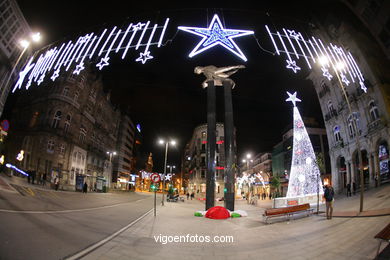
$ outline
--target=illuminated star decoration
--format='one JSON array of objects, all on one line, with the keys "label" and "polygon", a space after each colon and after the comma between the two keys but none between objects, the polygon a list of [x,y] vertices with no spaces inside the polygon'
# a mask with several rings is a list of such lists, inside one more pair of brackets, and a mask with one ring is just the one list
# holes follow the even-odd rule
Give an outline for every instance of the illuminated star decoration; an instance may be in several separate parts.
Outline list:
[{"label": "illuminated star decoration", "polygon": [[75,70],[74,70],[73,74],[75,74],[79,75],[82,70],[85,69],[84,64],[82,61],[81,63],[77,65]]},{"label": "illuminated star decoration", "polygon": [[99,70],[103,70],[101,69],[105,66],[108,66],[109,64],[108,60],[111,58],[108,57],[103,57],[105,58],[100,59],[102,60],[95,66],[99,68]]},{"label": "illuminated star decoration", "polygon": [[288,30],[287,28],[287,32],[289,33],[289,36],[295,38],[297,40],[299,40],[299,36],[300,37],[298,33],[295,32],[295,30]]},{"label": "illuminated star decoration", "polygon": [[192,57],[200,53],[217,45],[220,45],[228,50],[245,61],[247,61],[247,59],[240,49],[236,44],[233,39],[239,37],[254,34],[254,31],[246,30],[225,29],[222,24],[217,14],[215,14],[208,28],[191,27],[179,26],[178,29],[197,35],[203,38],[191,52],[188,57]]},{"label": "illuminated star decoration", "polygon": [[348,86],[350,83],[350,81],[349,81],[344,73],[341,73],[341,78],[342,82],[343,82]]},{"label": "illuminated star decoration", "polygon": [[367,88],[364,83],[365,82],[360,81],[359,83],[361,87],[362,90],[366,93],[367,92]]},{"label": "illuminated star decoration", "polygon": [[45,74],[42,74],[37,82],[38,87],[44,80]]},{"label": "illuminated star decoration", "polygon": [[35,65],[35,63],[31,64],[33,59],[33,56],[29,61],[25,67],[19,74],[19,78],[12,91],[12,93],[18,88],[20,88],[26,76]]},{"label": "illuminated star decoration", "polygon": [[147,60],[152,59],[153,59],[153,56],[150,55],[150,51],[147,51],[143,53],[140,53],[140,57],[135,60],[138,62],[142,62],[142,64],[145,64]]},{"label": "illuminated star decoration", "polygon": [[164,177],[166,181],[170,181],[172,177],[172,175],[170,174],[166,174]]},{"label": "illuminated star decoration", "polygon": [[324,78],[325,77],[330,81],[333,77],[329,72],[327,68],[323,67],[321,69],[323,73]]},{"label": "illuminated star decoration", "polygon": [[293,103],[294,107],[296,106],[296,102],[301,102],[301,100],[296,97],[297,92],[294,92],[294,94],[292,94],[288,92],[286,93],[290,96],[288,97],[290,98],[286,99],[287,102],[290,101]]},{"label": "illuminated star decoration", "polygon": [[59,75],[59,69],[57,69],[53,74],[51,78],[53,82],[54,80],[55,82],[55,80]]},{"label": "illuminated star decoration", "polygon": [[301,69],[300,67],[296,65],[296,61],[290,60],[286,60],[287,64],[286,68],[292,69],[295,72],[293,73],[297,73],[298,70],[302,70]]}]

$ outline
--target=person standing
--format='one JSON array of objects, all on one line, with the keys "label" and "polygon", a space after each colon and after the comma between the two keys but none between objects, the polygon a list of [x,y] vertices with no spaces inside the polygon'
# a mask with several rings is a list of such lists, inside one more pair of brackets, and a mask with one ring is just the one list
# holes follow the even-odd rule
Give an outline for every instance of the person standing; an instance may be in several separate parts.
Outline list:
[{"label": "person standing", "polygon": [[352,184],[353,191],[353,195],[357,194],[356,193],[356,185],[354,181]]},{"label": "person standing", "polygon": [[86,181],[83,186],[83,193],[87,193],[88,187],[88,185]]},{"label": "person standing", "polygon": [[326,213],[327,219],[332,219],[333,210],[334,192],[333,187],[329,184],[328,183],[325,187],[324,195],[326,202]]},{"label": "person standing", "polygon": [[351,185],[349,182],[347,185],[347,197],[350,197],[351,195]]},{"label": "person standing", "polygon": [[55,182],[55,190],[58,191],[59,185],[59,177],[56,177],[55,180],[54,184]]},{"label": "person standing", "polygon": [[187,200],[189,200],[189,197],[190,195],[188,191],[186,195],[187,196]]}]

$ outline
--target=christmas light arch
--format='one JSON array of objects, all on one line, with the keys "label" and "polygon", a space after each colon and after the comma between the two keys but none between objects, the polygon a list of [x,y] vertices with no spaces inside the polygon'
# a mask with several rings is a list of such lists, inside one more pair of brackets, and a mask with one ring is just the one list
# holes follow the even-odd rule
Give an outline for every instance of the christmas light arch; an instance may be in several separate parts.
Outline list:
[{"label": "christmas light arch", "polygon": [[[167,18],[160,24],[153,24],[149,21],[130,23],[121,29],[116,26],[109,29],[105,28],[99,33],[90,33],[79,37],[75,40],[60,44],[28,59],[27,63],[19,73],[19,77],[11,92],[13,92],[22,87],[28,88],[35,82],[38,86],[47,78],[55,81],[62,71],[71,72],[78,75],[85,67],[85,61],[92,63],[100,70],[110,65],[110,57],[114,54],[120,55],[123,61],[131,49],[138,52],[138,57],[134,61],[144,64],[149,60],[153,59],[152,48],[163,46],[163,41],[171,18]],[[271,40],[276,55],[286,57],[286,68],[297,74],[306,63],[307,69],[312,69],[312,65],[316,63],[320,64],[323,76],[330,81],[337,72],[337,75],[345,85],[357,82],[363,91],[367,90],[362,72],[352,54],[344,49],[331,43],[326,44],[324,40],[313,37],[305,39],[300,32],[290,29],[275,30],[273,33],[266,24],[265,29]],[[254,31],[249,30],[227,29],[221,22],[216,13],[208,27],[193,27],[179,26],[176,30],[194,34],[203,38],[191,52],[188,57],[192,58],[217,46],[223,47],[245,62],[247,58],[233,39],[242,36],[252,36],[258,41]],[[301,60],[305,60],[303,65],[297,63]]]}]

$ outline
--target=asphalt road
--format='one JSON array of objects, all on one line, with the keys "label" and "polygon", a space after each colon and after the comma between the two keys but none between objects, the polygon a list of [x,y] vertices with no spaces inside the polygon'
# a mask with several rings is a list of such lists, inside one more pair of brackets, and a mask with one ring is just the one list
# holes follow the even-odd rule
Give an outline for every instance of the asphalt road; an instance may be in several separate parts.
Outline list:
[{"label": "asphalt road", "polygon": [[107,237],[135,220],[153,207],[153,196],[149,194],[127,193],[119,194],[105,193],[90,193],[86,194],[71,192],[66,192],[29,188],[18,186],[14,187],[18,192],[10,192],[0,191],[0,259],[60,259],[71,255]]}]

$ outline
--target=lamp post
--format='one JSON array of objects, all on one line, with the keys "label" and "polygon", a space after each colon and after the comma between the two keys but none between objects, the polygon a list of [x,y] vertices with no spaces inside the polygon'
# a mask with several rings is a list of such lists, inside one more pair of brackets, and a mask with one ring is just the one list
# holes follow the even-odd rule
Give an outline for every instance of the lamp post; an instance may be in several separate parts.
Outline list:
[{"label": "lamp post", "polygon": [[[251,159],[252,155],[249,153],[246,154],[246,159],[243,159],[242,162],[245,163],[246,163],[246,171],[248,175],[249,173],[249,166],[251,162],[252,164],[253,160]],[[253,190],[252,190],[253,188],[251,184],[250,182],[249,184],[249,178],[248,180],[248,186],[249,194],[248,203],[250,203],[250,197],[252,197]]]},{"label": "lamp post", "polygon": [[359,211],[362,212],[363,210],[364,188],[364,175],[363,168],[362,155],[360,147],[359,136],[359,130],[357,126],[356,118],[353,114],[351,105],[348,98],[346,91],[341,79],[340,80],[339,72],[344,69],[346,65],[342,62],[337,62],[339,63],[335,64],[326,57],[320,57],[319,62],[322,66],[327,65],[329,66],[329,62],[335,73],[347,105],[349,113],[352,117],[352,120],[353,126],[356,132],[355,143],[356,141],[356,147],[358,151],[359,166],[360,180],[360,189],[361,187],[360,196],[360,207]]},{"label": "lamp post", "polygon": [[[112,157],[116,155],[117,153],[114,151],[107,151],[106,154],[109,155],[109,166],[110,164],[109,168],[110,166],[109,174],[112,174]],[[108,177],[108,187],[110,187],[110,183],[109,183],[111,178],[110,177],[109,175]]]},{"label": "lamp post", "polygon": [[174,140],[169,141],[169,142],[162,139],[160,139],[159,142],[160,145],[164,145],[165,143],[165,151],[164,168],[164,176],[163,180],[162,195],[162,206],[164,206],[164,201],[165,193],[164,195],[165,184],[165,180],[167,165],[167,156],[168,152],[169,144],[174,145],[172,146],[176,145],[176,141]]},{"label": "lamp post", "polygon": [[172,169],[175,169],[177,167],[173,165],[167,165],[167,169],[168,168],[171,170],[169,172],[171,175],[170,183],[173,184],[173,188],[174,186],[173,177],[172,173]]},{"label": "lamp post", "polygon": [[[20,62],[21,61],[24,54],[27,50],[30,45],[30,43],[29,41],[25,39],[21,39],[19,42],[20,46],[23,48],[11,71],[4,85],[4,88],[2,89],[6,89],[11,80],[12,76],[14,73]],[[33,42],[39,42],[41,38],[41,36],[39,32],[31,35],[31,38]],[[2,96],[4,93],[3,91]]]}]

